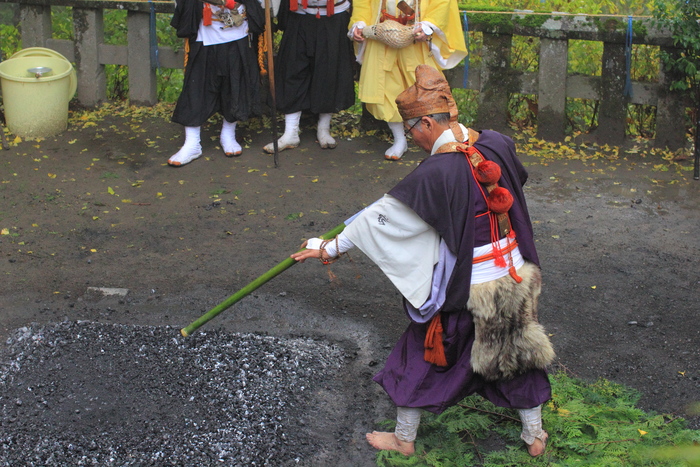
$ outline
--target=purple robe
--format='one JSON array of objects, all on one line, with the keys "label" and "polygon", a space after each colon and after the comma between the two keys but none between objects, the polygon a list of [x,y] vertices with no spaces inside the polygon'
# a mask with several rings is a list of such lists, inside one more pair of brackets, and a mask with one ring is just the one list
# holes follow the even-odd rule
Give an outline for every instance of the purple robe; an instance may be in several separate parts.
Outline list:
[{"label": "purple robe", "polygon": [[[448,283],[445,303],[442,308],[443,339],[448,366],[440,367],[424,361],[424,340],[428,325],[411,322],[388,358],[385,366],[374,378],[385,390],[397,406],[420,408],[436,413],[440,413],[470,394],[477,393],[498,406],[522,409],[535,407],[551,399],[551,389],[546,372],[540,369],[527,371],[507,381],[488,382],[472,371],[470,360],[475,335],[472,314],[466,309],[471,279],[473,248],[484,243],[483,238],[488,236],[480,222],[476,223],[475,216],[481,212],[485,204],[477,183],[473,178],[469,164],[464,154],[459,152],[431,155],[388,193],[412,208],[426,223],[435,228],[457,259],[454,271]],[[482,131],[476,145],[486,159],[497,162],[503,171],[498,185],[508,189],[515,199],[509,214],[521,253],[527,261],[539,264],[534,242],[532,228],[522,188],[527,179],[527,172],[517,158],[512,139],[493,131]]]}]

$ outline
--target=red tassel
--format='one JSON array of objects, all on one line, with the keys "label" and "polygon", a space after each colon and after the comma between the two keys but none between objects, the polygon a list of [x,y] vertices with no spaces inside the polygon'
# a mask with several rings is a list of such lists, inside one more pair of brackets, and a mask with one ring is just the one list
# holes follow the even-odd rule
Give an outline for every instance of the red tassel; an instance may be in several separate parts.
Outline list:
[{"label": "red tassel", "polygon": [[203,10],[203,25],[206,26],[211,26],[212,24],[212,11],[210,6],[208,3],[204,3]]},{"label": "red tassel", "polygon": [[445,367],[447,364],[442,337],[443,331],[441,320],[441,314],[437,313],[430,321],[426,335],[424,345],[425,349],[424,354],[424,359],[426,362]]},{"label": "red tassel", "polygon": [[308,0],[302,0],[302,5],[303,9],[307,9],[308,7]]},{"label": "red tassel", "polygon": [[326,6],[327,13],[326,17],[327,15],[329,17],[334,15],[334,0],[327,0],[327,8]]},{"label": "red tassel", "polygon": [[500,214],[508,212],[513,204],[513,197],[507,189],[503,187],[497,187],[491,191],[487,199],[487,204],[490,211]]},{"label": "red tassel", "polygon": [[225,7],[230,10],[232,10],[235,8],[236,4],[235,0],[226,0],[225,3]]},{"label": "red tassel", "polygon": [[493,256],[494,254],[494,260],[495,266],[499,267],[504,268],[506,267],[506,263],[504,258],[499,249],[498,253],[494,247]]},{"label": "red tassel", "polygon": [[523,279],[518,275],[514,266],[511,266],[509,269],[509,273],[512,278],[517,282],[515,283],[521,283]]},{"label": "red tassel", "polygon": [[298,11],[298,1],[296,0],[290,0],[290,11],[294,12]]},{"label": "red tassel", "polygon": [[476,166],[475,171],[475,176],[478,182],[487,185],[491,185],[497,183],[501,176],[501,169],[499,165],[492,161],[488,160],[484,160]]}]

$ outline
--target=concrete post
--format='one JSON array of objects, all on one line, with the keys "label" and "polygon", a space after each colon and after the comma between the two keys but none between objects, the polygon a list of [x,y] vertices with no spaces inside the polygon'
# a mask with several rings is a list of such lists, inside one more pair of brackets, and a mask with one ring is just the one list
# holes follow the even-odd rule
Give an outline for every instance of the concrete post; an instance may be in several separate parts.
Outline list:
[{"label": "concrete post", "polygon": [[100,62],[99,49],[104,40],[103,9],[73,8],[73,15],[75,40],[74,47],[78,84],[77,94],[79,102],[86,106],[95,106],[99,103],[106,100],[106,78],[104,65]]},{"label": "concrete post", "polygon": [[[671,149],[676,149],[684,147],[687,143],[685,125],[683,125],[685,111],[687,103],[683,98],[683,94],[678,91],[671,91],[670,86],[672,82],[681,78],[672,74],[664,72],[664,67],[662,63],[659,81],[656,120],[656,133],[654,142],[654,146],[661,148],[667,147]],[[673,49],[662,46],[661,51],[676,56],[680,55],[678,49]]]},{"label": "concrete post", "polygon": [[510,132],[507,122],[508,100],[510,89],[509,83],[513,75],[510,65],[510,58],[512,35],[498,35],[483,33],[483,50],[481,71],[481,87],[478,99],[479,103],[476,120],[476,126],[480,129],[491,129],[506,133]]},{"label": "concrete post", "polygon": [[137,11],[127,11],[127,22],[129,85],[129,99],[131,104],[136,105],[151,106],[157,104],[157,85],[155,65],[151,61],[149,29],[150,25],[150,14]]},{"label": "concrete post", "polygon": [[600,108],[598,127],[596,131],[597,140],[612,145],[620,145],[624,143],[625,139],[626,119],[628,98],[624,96],[626,77],[625,44],[604,42],[602,74],[599,88]]},{"label": "concrete post", "polygon": [[566,115],[567,70],[568,54],[568,39],[558,40],[540,38],[540,49],[537,98],[538,99],[537,132],[538,138],[553,141],[563,141],[565,137]]},{"label": "concrete post", "polygon": [[37,47],[46,47],[46,41],[52,37],[51,6],[28,5],[20,4],[20,24],[22,48]]}]

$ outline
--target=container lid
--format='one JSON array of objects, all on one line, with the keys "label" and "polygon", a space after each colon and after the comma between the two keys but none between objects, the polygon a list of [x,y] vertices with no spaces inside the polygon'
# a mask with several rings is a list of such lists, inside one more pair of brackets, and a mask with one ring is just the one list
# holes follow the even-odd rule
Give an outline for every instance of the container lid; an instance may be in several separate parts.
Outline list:
[{"label": "container lid", "polygon": [[40,47],[29,47],[21,50],[12,55],[10,58],[16,58],[34,56],[53,57],[62,59],[68,61],[65,56],[51,49]]}]

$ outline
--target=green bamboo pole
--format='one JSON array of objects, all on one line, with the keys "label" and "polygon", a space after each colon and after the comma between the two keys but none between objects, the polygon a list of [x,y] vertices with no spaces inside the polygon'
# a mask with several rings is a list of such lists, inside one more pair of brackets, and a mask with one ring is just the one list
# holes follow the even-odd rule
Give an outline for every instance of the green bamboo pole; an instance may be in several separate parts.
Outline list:
[{"label": "green bamboo pole", "polygon": [[[291,258],[287,258],[269,270],[229,297],[224,301],[181,330],[182,336],[187,337],[204,324],[245,297],[270,280],[297,263],[297,261]],[[325,240],[330,240],[344,230],[347,224],[343,223],[319,237]]]}]

